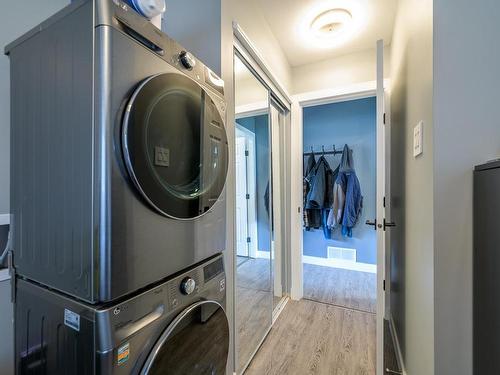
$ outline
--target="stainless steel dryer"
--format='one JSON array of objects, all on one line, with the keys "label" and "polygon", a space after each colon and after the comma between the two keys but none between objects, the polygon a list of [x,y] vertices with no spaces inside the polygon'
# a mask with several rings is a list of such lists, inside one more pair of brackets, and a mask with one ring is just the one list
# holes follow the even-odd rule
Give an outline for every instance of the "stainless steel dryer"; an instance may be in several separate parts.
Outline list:
[{"label": "stainless steel dryer", "polygon": [[223,82],[212,71],[120,0],[97,0],[75,2],[5,48],[11,62],[12,131],[11,160],[11,199],[14,257],[17,274],[91,303],[110,301],[137,290],[225,250],[225,182],[228,164],[228,146],[225,128],[225,108]]},{"label": "stainless steel dryer", "polygon": [[229,328],[225,310],[225,278],[222,256],[218,256],[151,289],[134,297],[111,305],[95,306],[78,302],[59,293],[20,279],[15,307],[17,331],[15,347],[17,374],[129,375],[222,375],[226,373],[229,344]]}]

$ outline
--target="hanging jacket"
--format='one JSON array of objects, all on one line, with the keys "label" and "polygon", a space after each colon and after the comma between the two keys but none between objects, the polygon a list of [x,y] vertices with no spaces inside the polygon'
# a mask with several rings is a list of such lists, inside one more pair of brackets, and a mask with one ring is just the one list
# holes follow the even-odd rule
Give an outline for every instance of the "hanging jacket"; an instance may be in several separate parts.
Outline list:
[{"label": "hanging jacket", "polygon": [[327,226],[327,216],[323,215],[322,209],[330,209],[333,199],[333,174],[334,174],[324,156],[321,156],[312,172],[309,175],[308,179],[310,182],[311,189],[308,194],[306,204],[306,209],[308,209],[310,214],[310,226],[318,230],[322,225],[325,229]]},{"label": "hanging jacket", "polygon": [[332,232],[333,228],[328,223],[330,216],[332,212],[332,205],[334,201],[334,196],[333,194],[334,190],[332,189],[339,173],[339,165],[334,171],[327,171],[327,177],[325,186],[326,188],[324,208],[322,210],[322,224],[324,236],[327,240],[332,238]]},{"label": "hanging jacket", "polygon": [[361,214],[363,198],[359,181],[354,170],[352,156],[352,152],[346,144],[344,148],[341,161],[339,174],[336,181],[338,183],[345,193],[345,200],[342,218],[342,234],[349,237],[352,237],[352,229],[356,224]]},{"label": "hanging jacket", "polygon": [[303,225],[306,230],[310,230],[310,217],[311,213],[306,209],[307,199],[308,194],[310,190],[310,182],[309,180],[311,172],[313,171],[316,164],[315,157],[314,153],[311,153],[308,157],[306,163],[304,167],[303,186]]},{"label": "hanging jacket", "polygon": [[306,207],[315,209],[328,208],[332,199],[332,195],[330,192],[333,188],[332,174],[333,172],[330,167],[324,156],[321,156],[316,165],[309,180],[311,181],[311,189],[308,195],[307,200]]},{"label": "hanging jacket", "polygon": [[345,184],[341,184],[337,182],[337,178],[335,181],[333,191],[333,203],[332,208],[329,213],[327,224],[330,229],[335,229],[339,225],[341,225],[342,221],[343,212],[345,203]]}]

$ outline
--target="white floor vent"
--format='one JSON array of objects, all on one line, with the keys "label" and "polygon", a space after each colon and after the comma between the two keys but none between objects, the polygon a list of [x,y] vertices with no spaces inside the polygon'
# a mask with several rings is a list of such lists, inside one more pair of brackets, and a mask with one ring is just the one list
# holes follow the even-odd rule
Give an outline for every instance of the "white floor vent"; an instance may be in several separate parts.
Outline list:
[{"label": "white floor vent", "polygon": [[354,262],[354,264],[357,260],[357,250],[352,248],[333,247],[329,246],[327,248],[327,258],[330,259],[337,259],[349,262]]}]

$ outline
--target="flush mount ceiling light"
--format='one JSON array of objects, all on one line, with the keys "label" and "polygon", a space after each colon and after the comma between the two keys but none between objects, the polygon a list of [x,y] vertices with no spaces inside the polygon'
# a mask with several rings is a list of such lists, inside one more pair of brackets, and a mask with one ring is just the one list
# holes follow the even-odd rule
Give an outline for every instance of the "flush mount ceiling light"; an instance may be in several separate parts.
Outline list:
[{"label": "flush mount ceiling light", "polygon": [[340,46],[357,36],[360,31],[366,26],[367,20],[367,16],[372,6],[369,1],[337,0],[318,0],[314,6],[308,8],[302,15],[297,25],[297,35],[308,48],[332,49]]},{"label": "flush mount ceiling light", "polygon": [[320,38],[333,38],[338,35],[347,30],[352,23],[353,19],[351,13],[345,9],[331,9],[323,12],[316,17],[311,23],[310,28],[313,34]]}]

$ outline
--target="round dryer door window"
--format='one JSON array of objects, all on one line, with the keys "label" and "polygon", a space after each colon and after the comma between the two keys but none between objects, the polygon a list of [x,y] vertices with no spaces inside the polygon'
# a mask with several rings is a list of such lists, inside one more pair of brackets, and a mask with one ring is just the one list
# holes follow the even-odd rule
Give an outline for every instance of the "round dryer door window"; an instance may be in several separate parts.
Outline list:
[{"label": "round dryer door window", "polygon": [[209,210],[218,200],[224,188],[228,165],[228,144],[222,116],[211,96],[198,84],[186,76],[176,73],[166,73],[151,77],[142,82],[131,97],[125,113],[122,134],[122,145],[127,168],[134,183],[147,202],[164,216],[182,219],[196,218]]},{"label": "round dryer door window", "polygon": [[150,353],[141,371],[141,375],[225,375],[229,346],[229,327],[226,315],[221,305],[214,301],[201,301],[184,310],[168,327],[162,334]]}]

